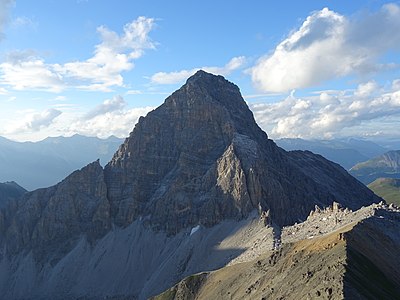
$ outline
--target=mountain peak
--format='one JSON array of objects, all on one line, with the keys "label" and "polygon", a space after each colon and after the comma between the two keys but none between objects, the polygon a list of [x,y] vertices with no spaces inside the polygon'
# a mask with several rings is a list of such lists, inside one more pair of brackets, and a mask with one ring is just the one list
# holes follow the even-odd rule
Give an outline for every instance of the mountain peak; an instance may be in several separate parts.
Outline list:
[{"label": "mountain peak", "polygon": [[[344,172],[322,159],[306,153],[288,154],[274,144],[255,122],[253,115],[241,95],[238,87],[221,76],[211,74],[201,70],[187,80],[186,84],[169,96],[162,105],[139,120],[133,131],[111,161],[105,168],[105,178],[108,188],[108,197],[111,204],[111,214],[117,225],[126,226],[136,219],[145,218],[156,229],[163,229],[170,233],[176,233],[182,228],[199,225],[211,226],[225,219],[245,217],[254,209],[270,210],[272,218],[276,224],[285,225],[306,217],[315,204],[327,205],[336,200],[353,209],[362,204],[378,201],[371,192],[351,178]],[[353,185],[354,194],[338,187]],[[328,172],[337,175],[336,181],[329,180]],[[318,177],[326,177],[326,183],[321,183]]]},{"label": "mountain peak", "polygon": [[193,83],[202,81],[203,82],[209,82],[224,81],[227,83],[233,84],[228,81],[222,76],[221,75],[217,75],[210,73],[207,72],[203,70],[198,70],[196,73],[187,79],[186,83]]},{"label": "mountain peak", "polygon": [[240,88],[220,75],[216,75],[200,70],[195,73],[195,74],[188,78],[186,82],[182,87],[167,98],[167,104],[169,98],[175,96],[184,94],[192,104],[194,100],[203,100],[204,102],[209,101],[226,105],[232,106],[233,102],[240,106],[241,109],[248,109],[246,104],[240,93]]}]

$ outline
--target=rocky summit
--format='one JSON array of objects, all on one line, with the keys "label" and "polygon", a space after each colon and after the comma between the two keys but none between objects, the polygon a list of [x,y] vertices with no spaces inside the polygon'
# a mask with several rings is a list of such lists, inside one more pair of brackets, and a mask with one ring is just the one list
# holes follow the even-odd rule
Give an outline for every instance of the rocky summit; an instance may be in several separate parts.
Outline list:
[{"label": "rocky summit", "polygon": [[233,261],[257,242],[264,249],[279,248],[281,227],[305,221],[316,205],[323,208],[335,202],[346,208],[354,210],[382,200],[338,165],[310,152],[297,151],[287,152],[277,146],[257,125],[237,86],[222,78],[199,70],[178,90],[168,97],[162,105],[139,120],[134,129],[103,170],[98,161],[73,173],[57,185],[25,194],[10,207],[2,210],[2,221],[0,229],[0,295],[6,299],[95,299],[109,297],[141,299],[156,295],[190,274],[221,268]]}]

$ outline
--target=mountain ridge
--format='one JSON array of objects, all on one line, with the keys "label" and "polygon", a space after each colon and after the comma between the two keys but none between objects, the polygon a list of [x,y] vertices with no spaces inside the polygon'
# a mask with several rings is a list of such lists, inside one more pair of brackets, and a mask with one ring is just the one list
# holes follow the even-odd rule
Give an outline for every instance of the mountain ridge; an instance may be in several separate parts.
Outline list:
[{"label": "mountain ridge", "polygon": [[299,150],[307,150],[317,154],[323,155],[326,158],[336,163],[338,163],[347,170],[354,166],[356,164],[367,160],[382,154],[387,151],[385,148],[371,141],[352,138],[339,138],[328,140],[308,140],[297,138],[284,138],[276,140],[277,145],[288,151]]},{"label": "mountain ridge", "polygon": [[56,184],[72,172],[99,158],[104,165],[111,159],[112,155],[123,140],[115,137],[110,137],[104,140],[94,137],[87,137],[79,135],[75,135],[70,137],[50,137],[38,142],[17,142],[9,140],[5,138],[0,138],[0,164],[2,167],[0,170],[0,181],[14,180],[29,190],[46,187]]},{"label": "mountain ridge", "polygon": [[381,155],[373,158],[364,162],[357,164],[348,171],[355,177],[359,180],[366,184],[368,184],[381,177],[394,178],[400,178],[400,150],[392,150]]},{"label": "mountain ridge", "polygon": [[353,210],[381,200],[338,165],[310,152],[287,152],[280,148],[258,127],[237,86],[218,76],[201,71],[188,79],[187,83],[167,98],[164,104],[139,120],[129,136],[104,168],[96,161],[71,174],[57,185],[25,194],[14,206],[1,212],[4,222],[0,227],[0,246],[6,250],[0,260],[0,293],[10,299],[29,297],[72,298],[87,297],[100,298],[126,295],[143,299],[160,292],[190,274],[222,267],[250,247],[254,239],[266,239],[265,248],[279,245],[279,227],[306,220],[315,205],[326,208],[335,201]]},{"label": "mountain ridge", "polygon": [[[400,295],[400,265],[396,255],[400,242],[398,233],[400,228],[400,209],[391,209],[383,204],[374,204],[355,212],[345,211],[336,205],[325,210],[317,209],[311,213],[306,222],[285,228],[282,237],[282,248],[263,252],[252,259],[236,264],[231,264],[215,271],[208,271],[190,275],[151,300],[188,299],[312,299],[398,299]],[[318,226],[329,225],[329,219],[336,220],[337,224],[327,232],[318,232]],[[375,246],[376,240],[380,240],[380,247]],[[339,219],[343,224],[338,223]]]}]

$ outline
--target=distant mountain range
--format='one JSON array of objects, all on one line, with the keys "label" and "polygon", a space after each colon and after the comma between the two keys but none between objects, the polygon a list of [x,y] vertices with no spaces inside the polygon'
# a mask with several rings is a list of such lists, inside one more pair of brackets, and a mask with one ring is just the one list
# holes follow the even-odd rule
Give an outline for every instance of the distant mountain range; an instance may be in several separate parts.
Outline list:
[{"label": "distant mountain range", "polygon": [[61,180],[73,171],[82,167],[93,161],[100,159],[101,163],[107,163],[123,140],[113,136],[107,139],[101,139],[94,137],[87,137],[79,135],[75,135],[70,137],[51,137],[39,142],[16,142],[0,137],[0,182],[9,181],[14,181],[29,190],[33,190],[37,188],[50,186],[55,184]]},{"label": "distant mountain range", "polygon": [[359,163],[352,167],[349,172],[355,177],[359,180],[365,184],[368,184],[379,178],[400,178],[400,150],[395,151],[390,151],[371,159],[361,163]]},{"label": "distant mountain range", "polygon": [[[385,153],[389,149],[370,141],[352,138],[344,139],[320,140],[307,140],[296,138],[297,139],[287,138],[275,140],[279,147],[281,147],[288,151],[295,150],[308,150],[314,153],[319,154],[330,160],[339,164],[346,169],[349,169],[358,163],[363,162],[369,159]],[[392,146],[392,144],[388,144],[387,147]]]}]

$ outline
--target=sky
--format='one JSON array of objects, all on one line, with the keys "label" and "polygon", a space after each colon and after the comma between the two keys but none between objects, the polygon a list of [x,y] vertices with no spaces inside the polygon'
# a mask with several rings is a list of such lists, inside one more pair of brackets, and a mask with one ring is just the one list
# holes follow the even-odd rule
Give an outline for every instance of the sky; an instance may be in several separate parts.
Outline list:
[{"label": "sky", "polygon": [[50,136],[68,136],[79,134],[104,138],[113,135],[120,137],[128,136],[138,118],[163,103],[165,98],[184,83],[198,69],[221,75],[238,85],[257,122],[272,139],[284,138],[328,139],[342,137],[355,137],[371,139],[375,137],[400,138],[400,2],[363,0],[301,1],[288,0],[274,1],[233,1],[97,0],[0,0],[0,136],[19,141],[38,141]]}]

